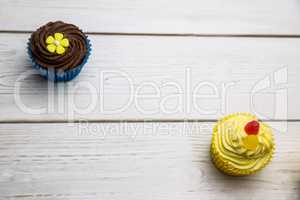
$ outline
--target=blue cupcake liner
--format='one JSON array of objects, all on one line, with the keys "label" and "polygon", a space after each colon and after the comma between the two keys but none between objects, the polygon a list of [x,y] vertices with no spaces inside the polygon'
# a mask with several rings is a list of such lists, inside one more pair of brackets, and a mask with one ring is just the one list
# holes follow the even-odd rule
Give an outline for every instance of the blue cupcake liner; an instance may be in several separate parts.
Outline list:
[{"label": "blue cupcake liner", "polygon": [[34,68],[37,69],[40,75],[49,80],[56,82],[60,82],[65,81],[63,82],[69,81],[75,78],[81,71],[83,67],[86,63],[91,53],[92,48],[91,47],[90,40],[86,37],[87,52],[81,64],[76,67],[69,70],[67,70],[63,72],[59,72],[53,69],[48,69],[44,67],[36,62],[34,57],[30,48],[30,38],[27,46],[27,52],[30,58],[31,63]]}]

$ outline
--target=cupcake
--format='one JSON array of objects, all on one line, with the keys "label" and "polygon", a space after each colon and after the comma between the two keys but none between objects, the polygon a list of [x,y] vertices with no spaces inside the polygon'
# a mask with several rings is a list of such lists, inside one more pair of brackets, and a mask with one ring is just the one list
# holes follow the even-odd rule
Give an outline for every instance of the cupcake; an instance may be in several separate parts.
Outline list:
[{"label": "cupcake", "polygon": [[248,113],[236,113],[227,116],[218,121],[213,130],[213,134],[211,148],[211,153],[212,161],[219,170],[226,174],[234,176],[241,176],[253,174],[266,166],[271,160],[275,147],[271,128],[266,124],[260,121],[254,116]]},{"label": "cupcake", "polygon": [[91,51],[91,47],[90,42],[85,34],[76,26],[72,24],[68,24],[61,21],[57,21],[55,22],[50,22],[33,32],[29,40],[28,45],[28,53],[32,63],[33,67],[37,69],[42,76],[48,79],[55,81],[67,81],[71,80],[77,76],[80,72],[87,61]]}]

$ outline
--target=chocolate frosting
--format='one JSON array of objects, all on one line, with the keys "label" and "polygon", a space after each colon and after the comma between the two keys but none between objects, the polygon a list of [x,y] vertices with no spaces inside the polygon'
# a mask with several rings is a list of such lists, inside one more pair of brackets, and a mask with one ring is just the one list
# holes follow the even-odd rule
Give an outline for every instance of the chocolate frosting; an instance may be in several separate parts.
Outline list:
[{"label": "chocolate frosting", "polygon": [[[84,34],[77,26],[70,24],[65,23],[61,21],[54,22],[50,22],[45,25],[41,27],[36,31],[32,33],[30,40],[30,48],[35,59],[35,62],[45,68],[51,68],[59,71],[63,71],[71,69],[81,64],[86,54],[87,50],[86,36]],[[62,33],[69,41],[70,46],[66,48],[66,52],[61,55],[54,53],[49,52],[47,49],[46,38],[51,35],[53,36],[56,33]]]}]

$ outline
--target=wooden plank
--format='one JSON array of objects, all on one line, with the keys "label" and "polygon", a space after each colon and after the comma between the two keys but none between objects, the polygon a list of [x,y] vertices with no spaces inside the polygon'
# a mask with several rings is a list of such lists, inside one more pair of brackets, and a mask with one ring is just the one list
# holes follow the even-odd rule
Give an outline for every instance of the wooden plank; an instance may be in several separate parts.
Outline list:
[{"label": "wooden plank", "polygon": [[58,199],[134,199],[203,199],[212,200],[239,199],[248,200],[253,199],[296,200],[299,196],[299,162],[297,158],[300,153],[298,135],[300,128],[300,122],[275,122],[270,125],[276,127],[275,136],[277,149],[272,163],[259,173],[248,177],[240,178],[235,178],[223,175],[215,169],[210,160],[209,151],[211,136],[212,123],[101,123],[79,124],[0,124],[0,199],[31,199],[49,200]]},{"label": "wooden plank", "polygon": [[[299,78],[300,72],[299,64],[300,48],[300,39],[248,38],[164,37],[116,36],[91,36],[93,47],[92,57],[79,77],[69,83],[51,84],[31,72],[35,73],[30,66],[26,53],[26,41],[29,35],[25,34],[0,34],[0,95],[1,108],[0,121],[33,121],[78,120],[82,119],[93,120],[152,120],[215,119],[226,114],[239,111],[247,111],[258,114],[262,119],[300,119],[300,112],[298,108],[300,100],[299,89],[300,82]],[[24,77],[24,73],[29,72],[30,77]]]},{"label": "wooden plank", "polygon": [[157,0],[153,1],[141,0],[137,1],[127,0],[104,0],[100,1],[94,0],[66,0],[62,3],[61,1],[55,0],[45,2],[40,0],[22,1],[1,0],[0,5],[0,26],[1,30],[33,31],[38,27],[46,22],[59,19],[76,24],[86,31],[91,32],[137,33],[167,33],[188,34],[245,34],[300,35],[300,18],[299,5],[297,0],[251,0],[245,1],[227,0],[226,2],[218,0],[191,0],[187,2],[180,0],[174,0],[171,2],[167,0]]}]

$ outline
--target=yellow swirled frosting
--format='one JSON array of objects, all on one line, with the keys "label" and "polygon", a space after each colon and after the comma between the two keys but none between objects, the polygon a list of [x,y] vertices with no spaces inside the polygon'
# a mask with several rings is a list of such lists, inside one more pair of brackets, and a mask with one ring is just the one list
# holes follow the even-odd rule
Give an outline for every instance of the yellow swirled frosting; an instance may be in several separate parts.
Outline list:
[{"label": "yellow swirled frosting", "polygon": [[254,120],[259,121],[256,117],[248,113],[237,113],[225,117],[218,122],[215,126],[213,132],[213,136],[211,150],[211,154],[216,167],[227,174],[239,176],[240,175],[246,175],[251,174],[263,168],[271,160],[274,149],[274,144],[272,132],[271,128],[263,122],[259,122],[259,130],[256,136],[253,136],[258,141],[254,148],[249,148],[245,143],[245,139],[248,135],[245,131],[245,126],[250,122]]}]

